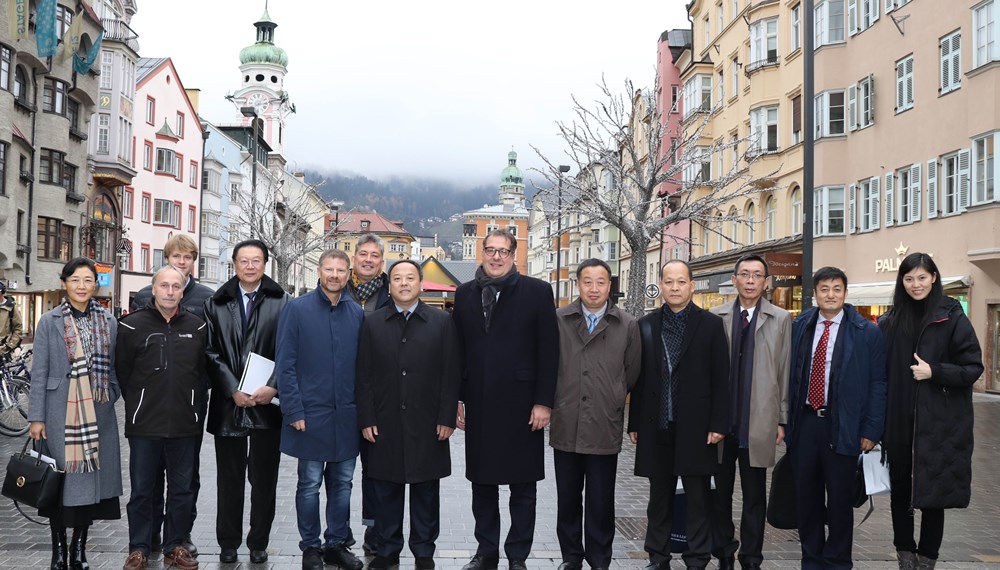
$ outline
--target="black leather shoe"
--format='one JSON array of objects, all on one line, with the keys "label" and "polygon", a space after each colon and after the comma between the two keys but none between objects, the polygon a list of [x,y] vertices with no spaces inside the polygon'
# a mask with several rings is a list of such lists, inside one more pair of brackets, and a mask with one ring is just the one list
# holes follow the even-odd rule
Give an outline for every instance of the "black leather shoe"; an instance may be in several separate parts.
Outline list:
[{"label": "black leather shoe", "polygon": [[498,557],[486,557],[479,555],[475,555],[467,564],[462,567],[462,570],[497,570],[499,561]]},{"label": "black leather shoe", "polygon": [[368,570],[388,570],[391,568],[399,566],[399,557],[389,557],[377,556],[368,564]]},{"label": "black leather shoe", "polygon": [[237,550],[233,548],[222,548],[220,554],[219,558],[221,563],[235,563],[238,559]]},{"label": "black leather shoe", "polygon": [[582,562],[573,562],[563,561],[558,568],[558,570],[582,570]]},{"label": "black leather shoe", "polygon": [[265,550],[250,550],[250,562],[254,564],[259,564],[267,562],[268,558],[268,552]]},{"label": "black leather shoe", "polygon": [[650,562],[645,568],[645,570],[670,570],[670,560],[664,560],[659,562]]},{"label": "black leather shoe", "polygon": [[524,560],[515,559],[511,559],[509,562],[509,570],[528,570]]},{"label": "black leather shoe", "polygon": [[761,564],[756,562],[746,563],[741,562],[740,565],[743,570],[760,570]]},{"label": "black leather shoe", "polygon": [[318,548],[309,548],[303,551],[302,564],[302,570],[324,570],[324,554],[322,550]]},{"label": "black leather shoe", "polygon": [[70,556],[69,570],[91,570],[86,558],[86,547],[88,528],[87,526],[74,528],[73,534],[69,552]]},{"label": "black leather shoe", "polygon": [[718,570],[735,570],[735,556],[729,556],[727,557],[720,557],[718,560]]},{"label": "black leather shoe", "polygon": [[190,535],[181,540],[180,546],[184,547],[189,553],[193,557],[198,557],[198,549],[191,541]]},{"label": "black leather shoe", "polygon": [[322,551],[322,561],[328,564],[338,566],[343,570],[362,570],[364,565],[345,545],[341,544],[336,546],[324,548]]},{"label": "black leather shoe", "polygon": [[435,567],[435,563],[432,557],[415,557],[415,566],[416,570],[433,570]]}]

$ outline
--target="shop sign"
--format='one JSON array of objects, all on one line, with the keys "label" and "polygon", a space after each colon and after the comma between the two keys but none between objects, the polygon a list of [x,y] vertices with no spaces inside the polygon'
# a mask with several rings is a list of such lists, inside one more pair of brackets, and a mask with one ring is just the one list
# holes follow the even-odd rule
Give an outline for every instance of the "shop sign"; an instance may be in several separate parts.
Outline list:
[{"label": "shop sign", "polygon": [[[896,273],[902,260],[907,254],[909,247],[905,245],[900,241],[899,245],[894,248],[895,257],[880,259],[875,259],[875,273]],[[933,254],[928,254],[932,257],[933,257]]]},{"label": "shop sign", "polygon": [[110,287],[112,280],[113,264],[95,263],[97,270],[97,285],[100,287]]},{"label": "shop sign", "polygon": [[728,269],[727,271],[705,276],[695,277],[694,281],[695,287],[695,292],[700,293],[713,292],[717,292],[720,286],[730,283],[732,274]]},{"label": "shop sign", "polygon": [[771,284],[772,288],[783,287],[788,287],[801,285],[802,265],[802,257],[801,253],[767,253],[763,255],[768,267],[768,272],[771,276]]}]

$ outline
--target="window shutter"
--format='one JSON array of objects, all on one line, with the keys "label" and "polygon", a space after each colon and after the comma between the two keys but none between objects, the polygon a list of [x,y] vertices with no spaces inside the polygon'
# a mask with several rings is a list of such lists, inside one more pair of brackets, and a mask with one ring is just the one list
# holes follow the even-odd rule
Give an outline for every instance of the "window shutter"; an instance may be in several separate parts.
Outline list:
[{"label": "window shutter", "polygon": [[801,94],[792,99],[792,132],[799,132],[802,130],[801,101]]},{"label": "window shutter", "polygon": [[947,37],[940,41],[940,71],[941,75],[939,92],[943,93],[951,89],[951,42]]},{"label": "window shutter", "polygon": [[885,175],[885,225],[887,228],[894,225],[894,173],[890,172]]},{"label": "window shutter", "polygon": [[851,84],[848,88],[848,128],[852,131],[857,128],[857,94],[857,84]]},{"label": "window shutter", "polygon": [[894,5],[894,0],[885,0],[885,13],[887,14],[893,10],[895,6]]},{"label": "window shutter", "polygon": [[918,162],[910,167],[910,184],[912,191],[910,203],[911,221],[915,222],[920,220],[921,208],[921,166]]},{"label": "window shutter", "polygon": [[849,233],[855,233],[857,230],[857,208],[856,199],[857,189],[856,184],[851,184],[849,188],[848,209]]},{"label": "window shutter", "polygon": [[879,4],[880,4],[878,0],[871,0],[870,8],[871,12],[871,23],[874,24],[879,18]]},{"label": "window shutter", "polygon": [[959,188],[958,196],[959,200],[959,211],[965,211],[970,203],[970,149],[964,149],[959,151],[958,156],[958,166]]},{"label": "window shutter", "polygon": [[905,82],[906,90],[904,103],[908,108],[914,100],[914,95],[913,90],[914,86],[913,69],[914,60],[912,56],[904,60],[905,68],[905,73],[906,77]]},{"label": "window shutter", "polygon": [[858,33],[857,16],[857,0],[847,0],[847,15],[849,31],[849,35],[853,36]]},{"label": "window shutter", "polygon": [[932,159],[927,161],[927,215],[928,219],[937,217],[938,213],[937,167],[937,159]]},{"label": "window shutter", "polygon": [[872,198],[871,207],[871,220],[870,229],[878,229],[880,226],[880,214],[879,210],[880,194],[880,177],[875,176],[870,179],[870,185]]},{"label": "window shutter", "polygon": [[952,89],[959,88],[961,81],[961,33],[955,33],[951,38],[951,55],[952,59],[951,66],[951,74],[952,72],[951,85]]},{"label": "window shutter", "polygon": [[876,104],[874,84],[874,74],[869,74],[867,79],[869,88],[869,94],[870,100],[868,112],[869,124],[873,124],[875,120],[875,114]]},{"label": "window shutter", "polygon": [[905,66],[903,61],[901,61],[896,63],[896,103],[895,107],[897,112],[903,108],[904,102],[905,91],[903,77],[904,79],[904,72]]}]

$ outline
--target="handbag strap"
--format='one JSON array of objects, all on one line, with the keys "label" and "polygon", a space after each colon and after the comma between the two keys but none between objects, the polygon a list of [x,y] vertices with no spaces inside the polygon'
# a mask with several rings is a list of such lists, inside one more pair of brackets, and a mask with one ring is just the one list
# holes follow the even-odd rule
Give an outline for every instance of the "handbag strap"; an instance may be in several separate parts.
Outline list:
[{"label": "handbag strap", "polygon": [[33,523],[43,526],[49,526],[50,523],[46,522],[41,522],[31,517],[24,512],[21,508],[18,502],[15,500],[13,502],[17,510],[24,518]]}]

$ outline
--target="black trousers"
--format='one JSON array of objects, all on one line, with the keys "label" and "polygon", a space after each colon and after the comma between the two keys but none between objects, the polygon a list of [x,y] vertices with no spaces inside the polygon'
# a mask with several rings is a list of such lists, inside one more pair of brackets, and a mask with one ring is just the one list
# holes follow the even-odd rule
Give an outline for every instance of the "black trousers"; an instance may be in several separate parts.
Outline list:
[{"label": "black trousers", "polygon": [[[533,541],[536,513],[536,496],[537,486],[536,482],[509,484],[510,495],[509,506],[511,525],[504,544],[505,554],[509,560],[524,560],[528,558]],[[478,543],[477,554],[486,557],[499,557],[500,520],[499,501],[499,485],[472,483],[472,508],[475,521],[474,533]]]},{"label": "black trousers", "polygon": [[[156,477],[153,489],[153,530],[154,534],[160,532],[164,518],[164,477]],[[192,529],[197,516],[197,504],[200,488],[200,453],[203,441],[204,430],[196,437],[196,446],[194,462],[194,472],[191,487],[194,497],[194,502],[191,513],[192,521]],[[165,455],[161,460],[161,466],[165,471],[167,459]],[[204,419],[207,406],[207,403],[203,408],[200,416]],[[190,537],[183,537],[186,539]]]},{"label": "black trousers", "polygon": [[[711,517],[710,476],[680,476],[687,498],[687,516],[686,527],[688,543],[688,550],[682,556],[688,568],[705,568],[711,558]],[[649,502],[647,508],[647,516],[648,524],[644,547],[649,555],[650,562],[657,563],[671,560],[671,537],[673,518],[673,512],[677,475],[669,474],[650,478]]]},{"label": "black trousers", "polygon": [[196,436],[178,438],[151,438],[129,437],[130,459],[129,469],[131,492],[127,506],[129,538],[129,552],[139,550],[148,556],[150,552],[154,517],[154,479],[163,479],[163,457],[166,456],[167,496],[167,516],[164,527],[163,550],[167,553],[179,544],[191,531],[191,511],[194,501],[191,486],[196,445]]},{"label": "black trousers", "polygon": [[[713,496],[713,555],[718,558],[733,557],[739,552],[739,559],[742,565],[759,564],[763,561],[762,551],[764,539],[766,508],[766,468],[751,467],[749,457],[749,449],[740,449],[738,439],[726,437],[721,444],[723,448],[723,459],[716,477],[716,491]],[[739,468],[739,475],[742,493],[742,508],[740,528],[740,541],[735,540],[735,526],[733,520],[733,496],[737,464]]]},{"label": "black trousers", "polygon": [[410,550],[415,557],[433,557],[435,550],[435,543],[440,531],[440,480],[435,480],[407,485],[369,478],[371,491],[375,494],[376,505],[374,522],[378,540],[377,555],[389,558],[398,558],[403,548],[403,519],[406,487],[409,487],[409,498],[410,530],[408,541]]},{"label": "black trousers", "polygon": [[890,504],[893,527],[893,542],[897,551],[915,552],[931,559],[937,559],[943,538],[945,513],[943,509],[920,509],[921,517],[919,544],[914,540],[915,514],[911,506],[912,484],[912,452],[910,448],[901,446],[890,450],[889,459],[890,482],[891,486]]},{"label": "black trousers", "polygon": [[280,460],[280,428],[268,429],[252,429],[250,436],[215,437],[215,442],[218,477],[218,496],[216,530],[217,540],[221,548],[238,548],[242,542],[245,487],[247,481],[251,484],[250,501],[250,528],[245,542],[250,550],[265,550],[269,543],[269,536],[275,514],[278,471]]},{"label": "black trousers", "polygon": [[796,511],[802,554],[802,569],[848,569],[852,567],[852,549],[854,518],[853,514],[854,492],[857,457],[839,455],[831,449],[830,418],[821,418],[805,410],[802,415],[793,447],[789,450],[796,487]]},{"label": "black trousers", "polygon": [[592,567],[608,567],[612,559],[612,549],[615,532],[614,519],[614,502],[618,455],[601,455],[583,454],[554,450],[554,461],[558,507],[556,531],[563,560],[567,562],[580,563],[584,560]]}]

